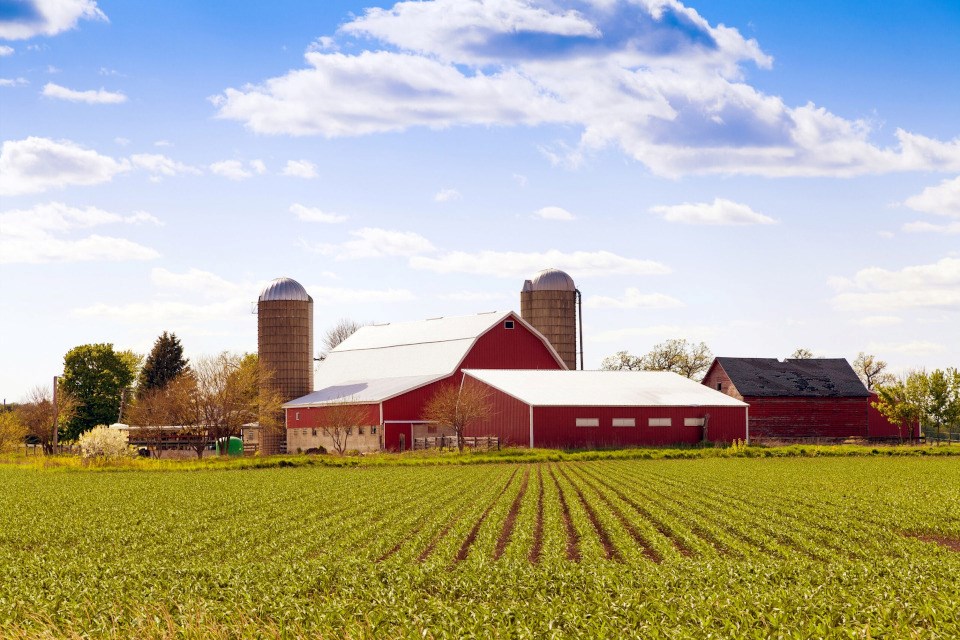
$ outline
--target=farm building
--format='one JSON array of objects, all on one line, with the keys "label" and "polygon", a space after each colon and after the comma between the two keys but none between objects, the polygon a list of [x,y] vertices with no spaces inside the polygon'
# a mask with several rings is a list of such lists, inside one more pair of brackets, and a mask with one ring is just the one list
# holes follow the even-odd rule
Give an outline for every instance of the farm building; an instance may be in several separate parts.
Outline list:
[{"label": "farm building", "polygon": [[491,402],[491,411],[488,418],[467,428],[465,435],[496,435],[504,444],[551,448],[584,448],[697,443],[706,440],[725,442],[748,439],[747,404],[671,372],[599,371],[552,371],[478,370],[466,369],[464,384],[480,385],[488,392]]},{"label": "farm building", "polygon": [[[703,385],[750,404],[749,426],[752,437],[757,440],[876,438],[899,438],[899,431],[870,405],[874,399],[845,359],[794,359],[717,357],[711,365],[702,381]],[[902,437],[911,437],[907,432]]]},{"label": "farm building", "polygon": [[291,451],[331,446],[322,429],[346,405],[363,414],[361,423],[349,439],[349,448],[362,450],[406,450],[415,438],[437,433],[437,426],[423,422],[422,417],[424,405],[442,384],[460,384],[462,369],[565,369],[566,365],[545,337],[513,312],[494,312],[470,316],[439,318],[416,322],[373,325],[361,328],[334,349],[320,365],[315,376],[316,391],[286,403],[287,449]]}]

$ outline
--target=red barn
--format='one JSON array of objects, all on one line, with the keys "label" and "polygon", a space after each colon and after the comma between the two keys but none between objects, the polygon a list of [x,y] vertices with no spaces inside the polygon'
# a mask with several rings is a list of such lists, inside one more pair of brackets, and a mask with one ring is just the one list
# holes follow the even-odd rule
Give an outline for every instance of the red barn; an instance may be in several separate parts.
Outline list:
[{"label": "red barn", "polygon": [[790,359],[781,361],[773,358],[739,358],[719,357],[714,360],[701,384],[748,403],[750,407],[750,433],[755,440],[767,440],[871,438],[888,438],[896,436],[897,431],[870,406],[871,396],[846,359]]},{"label": "red barn", "polygon": [[421,418],[425,404],[441,385],[461,383],[461,369],[566,369],[566,365],[544,336],[513,312],[492,313],[469,316],[440,318],[416,322],[373,325],[361,328],[333,350],[319,366],[315,379],[316,391],[285,404],[288,452],[330,445],[322,431],[325,415],[346,403],[366,413],[364,423],[348,440],[348,448],[363,450],[403,450],[410,447],[414,438],[434,433],[438,427],[425,423]]},{"label": "red barn", "polygon": [[465,435],[496,435],[507,445],[568,449],[697,443],[706,440],[725,442],[748,439],[746,404],[727,395],[709,389],[691,380],[670,372],[467,370],[463,383],[480,385],[488,391],[492,404],[490,416],[481,423],[470,425]]}]

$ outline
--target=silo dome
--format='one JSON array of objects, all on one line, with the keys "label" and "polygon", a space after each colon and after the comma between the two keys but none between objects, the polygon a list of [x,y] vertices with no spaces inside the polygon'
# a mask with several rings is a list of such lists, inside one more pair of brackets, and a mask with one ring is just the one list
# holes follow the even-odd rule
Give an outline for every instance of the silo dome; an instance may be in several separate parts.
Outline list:
[{"label": "silo dome", "polygon": [[531,281],[531,291],[568,291],[572,292],[576,290],[575,284],[571,276],[561,270],[550,268],[539,272]]},{"label": "silo dome", "polygon": [[272,301],[291,301],[312,302],[312,299],[302,285],[293,279],[285,277],[274,279],[264,287],[259,296],[259,302]]}]

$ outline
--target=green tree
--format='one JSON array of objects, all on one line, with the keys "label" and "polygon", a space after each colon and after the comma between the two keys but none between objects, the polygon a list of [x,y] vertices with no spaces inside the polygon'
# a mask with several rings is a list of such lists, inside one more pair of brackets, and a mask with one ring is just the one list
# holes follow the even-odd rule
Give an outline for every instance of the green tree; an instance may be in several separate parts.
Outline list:
[{"label": "green tree", "polygon": [[700,380],[713,361],[713,354],[704,342],[695,343],[682,339],[672,339],[655,345],[645,356],[634,356],[625,351],[619,352],[615,355],[604,359],[600,368],[607,370],[629,370],[670,371],[688,378]]},{"label": "green tree", "polygon": [[926,411],[929,425],[934,429],[938,442],[942,432],[946,430],[948,437],[948,441],[952,440],[952,433],[955,427],[960,420],[960,370],[954,369],[941,370],[937,369],[928,375],[926,387],[927,393]]},{"label": "green tree", "polygon": [[180,341],[175,334],[164,331],[156,340],[140,371],[137,388],[138,396],[151,391],[164,388],[169,382],[181,374],[188,367],[188,360],[183,357],[184,351]]},{"label": "green tree", "polygon": [[64,434],[66,440],[75,440],[82,433],[100,424],[110,424],[119,421],[123,399],[136,377],[136,354],[115,351],[111,343],[80,345],[68,351],[64,358],[63,388],[76,398],[79,404],[76,414],[69,422]]},{"label": "green tree", "polygon": [[18,412],[14,411],[0,411],[0,453],[2,453],[14,450],[19,446],[23,445],[25,438],[28,434],[27,426],[23,423]]}]

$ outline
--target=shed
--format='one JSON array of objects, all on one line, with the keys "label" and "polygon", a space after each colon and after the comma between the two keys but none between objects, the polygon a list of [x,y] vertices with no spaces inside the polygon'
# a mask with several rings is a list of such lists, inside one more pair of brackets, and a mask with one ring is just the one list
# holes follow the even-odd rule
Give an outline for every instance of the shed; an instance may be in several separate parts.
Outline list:
[{"label": "shed", "polygon": [[507,445],[569,449],[574,448],[618,447],[653,445],[693,444],[706,440],[724,442],[748,439],[747,404],[671,372],[597,371],[555,371],[481,370],[465,369],[464,384],[480,384],[487,388],[490,394],[491,410],[489,418],[468,428],[466,435],[497,435]]},{"label": "shed", "polygon": [[755,439],[786,440],[821,438],[825,439],[870,438],[870,394],[846,360],[841,358],[786,359],[717,357],[702,380],[704,385],[750,404],[750,431]]}]

